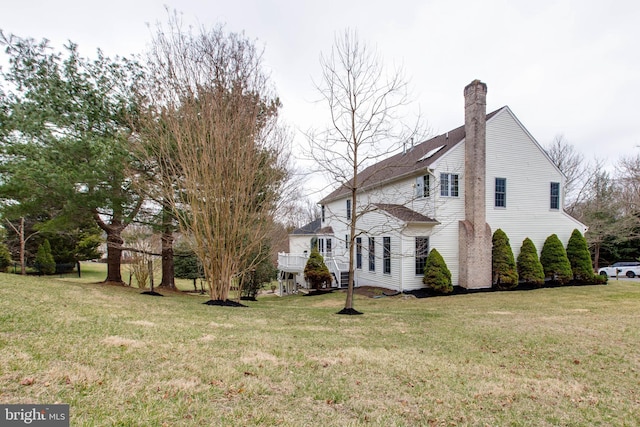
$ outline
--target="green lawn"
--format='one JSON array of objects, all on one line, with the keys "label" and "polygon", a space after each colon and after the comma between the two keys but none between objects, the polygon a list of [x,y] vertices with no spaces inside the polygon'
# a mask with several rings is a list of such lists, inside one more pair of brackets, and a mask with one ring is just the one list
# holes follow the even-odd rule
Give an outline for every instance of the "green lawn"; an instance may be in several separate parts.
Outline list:
[{"label": "green lawn", "polygon": [[[77,271],[56,277],[72,282],[81,283],[102,282],[106,277],[107,266],[105,263],[87,262],[81,262],[81,276],[79,279]],[[130,278],[133,288],[138,286],[135,276],[131,276],[131,268],[126,264],[122,264],[121,271],[122,278],[125,283],[129,283]],[[180,290],[188,291],[193,289],[193,280],[179,279],[175,279],[176,285]],[[161,281],[160,263],[157,261],[154,273],[154,283],[156,287]],[[201,282],[197,281],[198,290]]]},{"label": "green lawn", "polygon": [[163,297],[142,296],[139,289],[91,284],[92,279],[42,278],[0,274],[0,403],[69,403],[72,426],[207,426],[272,425],[295,426],[396,426],[439,425],[502,426],[589,425],[626,426],[640,425],[640,281],[612,280],[608,286],[572,287],[519,292],[485,293],[424,299],[393,297],[373,299],[356,296],[355,305],[364,316],[335,316],[344,303],[343,292],[319,296],[262,297],[245,308],[204,306],[207,297],[173,294]]}]

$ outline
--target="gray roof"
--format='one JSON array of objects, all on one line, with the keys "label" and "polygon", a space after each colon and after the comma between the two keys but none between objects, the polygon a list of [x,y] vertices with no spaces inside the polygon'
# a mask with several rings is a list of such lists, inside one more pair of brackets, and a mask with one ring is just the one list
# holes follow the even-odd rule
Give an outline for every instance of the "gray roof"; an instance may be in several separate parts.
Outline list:
[{"label": "gray roof", "polygon": [[295,235],[313,235],[317,233],[320,229],[321,227],[321,220],[318,218],[310,223],[305,225],[302,227],[293,230],[290,234]]},{"label": "gray roof", "polygon": [[412,210],[402,205],[392,204],[374,204],[378,209],[382,210],[395,217],[407,223],[425,223],[440,224],[437,220],[433,219],[422,214]]},{"label": "gray roof", "polygon": [[[358,189],[363,190],[374,188],[396,180],[406,176],[417,175],[427,170],[428,167],[444,155],[466,137],[464,125],[454,129],[411,147],[408,151],[399,153],[366,168],[357,175]],[[351,192],[351,181],[342,185],[319,202],[323,204],[345,197]],[[503,107],[486,115],[486,119],[488,120],[506,107]],[[424,156],[440,147],[441,148],[428,157]]]}]

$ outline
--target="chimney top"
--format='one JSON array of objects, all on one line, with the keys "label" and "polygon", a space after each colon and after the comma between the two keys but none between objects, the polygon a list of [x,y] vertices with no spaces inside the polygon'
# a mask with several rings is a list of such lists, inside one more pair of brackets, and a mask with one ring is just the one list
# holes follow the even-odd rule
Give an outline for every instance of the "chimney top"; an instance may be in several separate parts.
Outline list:
[{"label": "chimney top", "polygon": [[465,87],[464,92],[466,94],[468,90],[473,90],[477,91],[479,89],[486,93],[487,91],[487,85],[479,80],[480,79],[475,79]]}]

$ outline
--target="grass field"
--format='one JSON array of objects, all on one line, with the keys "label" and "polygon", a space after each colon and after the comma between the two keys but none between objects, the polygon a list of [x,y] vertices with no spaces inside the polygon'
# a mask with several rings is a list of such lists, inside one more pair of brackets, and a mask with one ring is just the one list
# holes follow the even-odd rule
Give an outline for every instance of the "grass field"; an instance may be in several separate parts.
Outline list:
[{"label": "grass field", "polygon": [[344,305],[344,294],[340,292],[319,296],[262,297],[245,308],[204,306],[205,297],[173,293],[161,298],[141,295],[139,289],[90,284],[103,278],[87,274],[81,279],[24,277],[0,273],[0,403],[68,403],[71,407],[71,426],[237,426],[241,425],[326,426],[451,426],[456,425],[489,426],[630,426],[640,424],[640,281],[612,280],[607,286],[571,287],[520,292],[484,293],[422,299],[404,297],[368,298],[356,296],[355,306],[364,316],[339,316],[335,314]]}]

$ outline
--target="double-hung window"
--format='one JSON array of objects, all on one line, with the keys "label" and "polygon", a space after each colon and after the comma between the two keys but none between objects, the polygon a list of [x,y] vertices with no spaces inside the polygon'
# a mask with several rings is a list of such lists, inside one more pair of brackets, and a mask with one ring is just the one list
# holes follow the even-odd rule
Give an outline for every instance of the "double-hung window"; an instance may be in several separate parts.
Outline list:
[{"label": "double-hung window", "polygon": [[495,178],[495,207],[499,207],[504,208],[506,207],[506,178]]},{"label": "double-hung window", "polygon": [[383,237],[383,274],[391,274],[391,237]]},{"label": "double-hung window", "polygon": [[440,195],[446,197],[458,197],[459,193],[458,175],[450,173],[440,173]]},{"label": "double-hung window", "polygon": [[352,201],[351,199],[347,199],[346,202],[346,217],[348,221],[351,220],[352,216]]},{"label": "double-hung window", "polygon": [[415,237],[415,275],[424,275],[424,269],[426,264],[426,260],[429,252],[429,237]]},{"label": "double-hung window", "polygon": [[560,183],[556,182],[551,182],[550,185],[550,209],[557,210],[559,209],[560,205]]},{"label": "double-hung window", "polygon": [[358,269],[362,269],[362,238],[357,236],[356,241],[356,268]]},{"label": "double-hung window", "polygon": [[375,238],[373,237],[369,237],[368,240],[368,249],[369,271],[375,272]]}]

